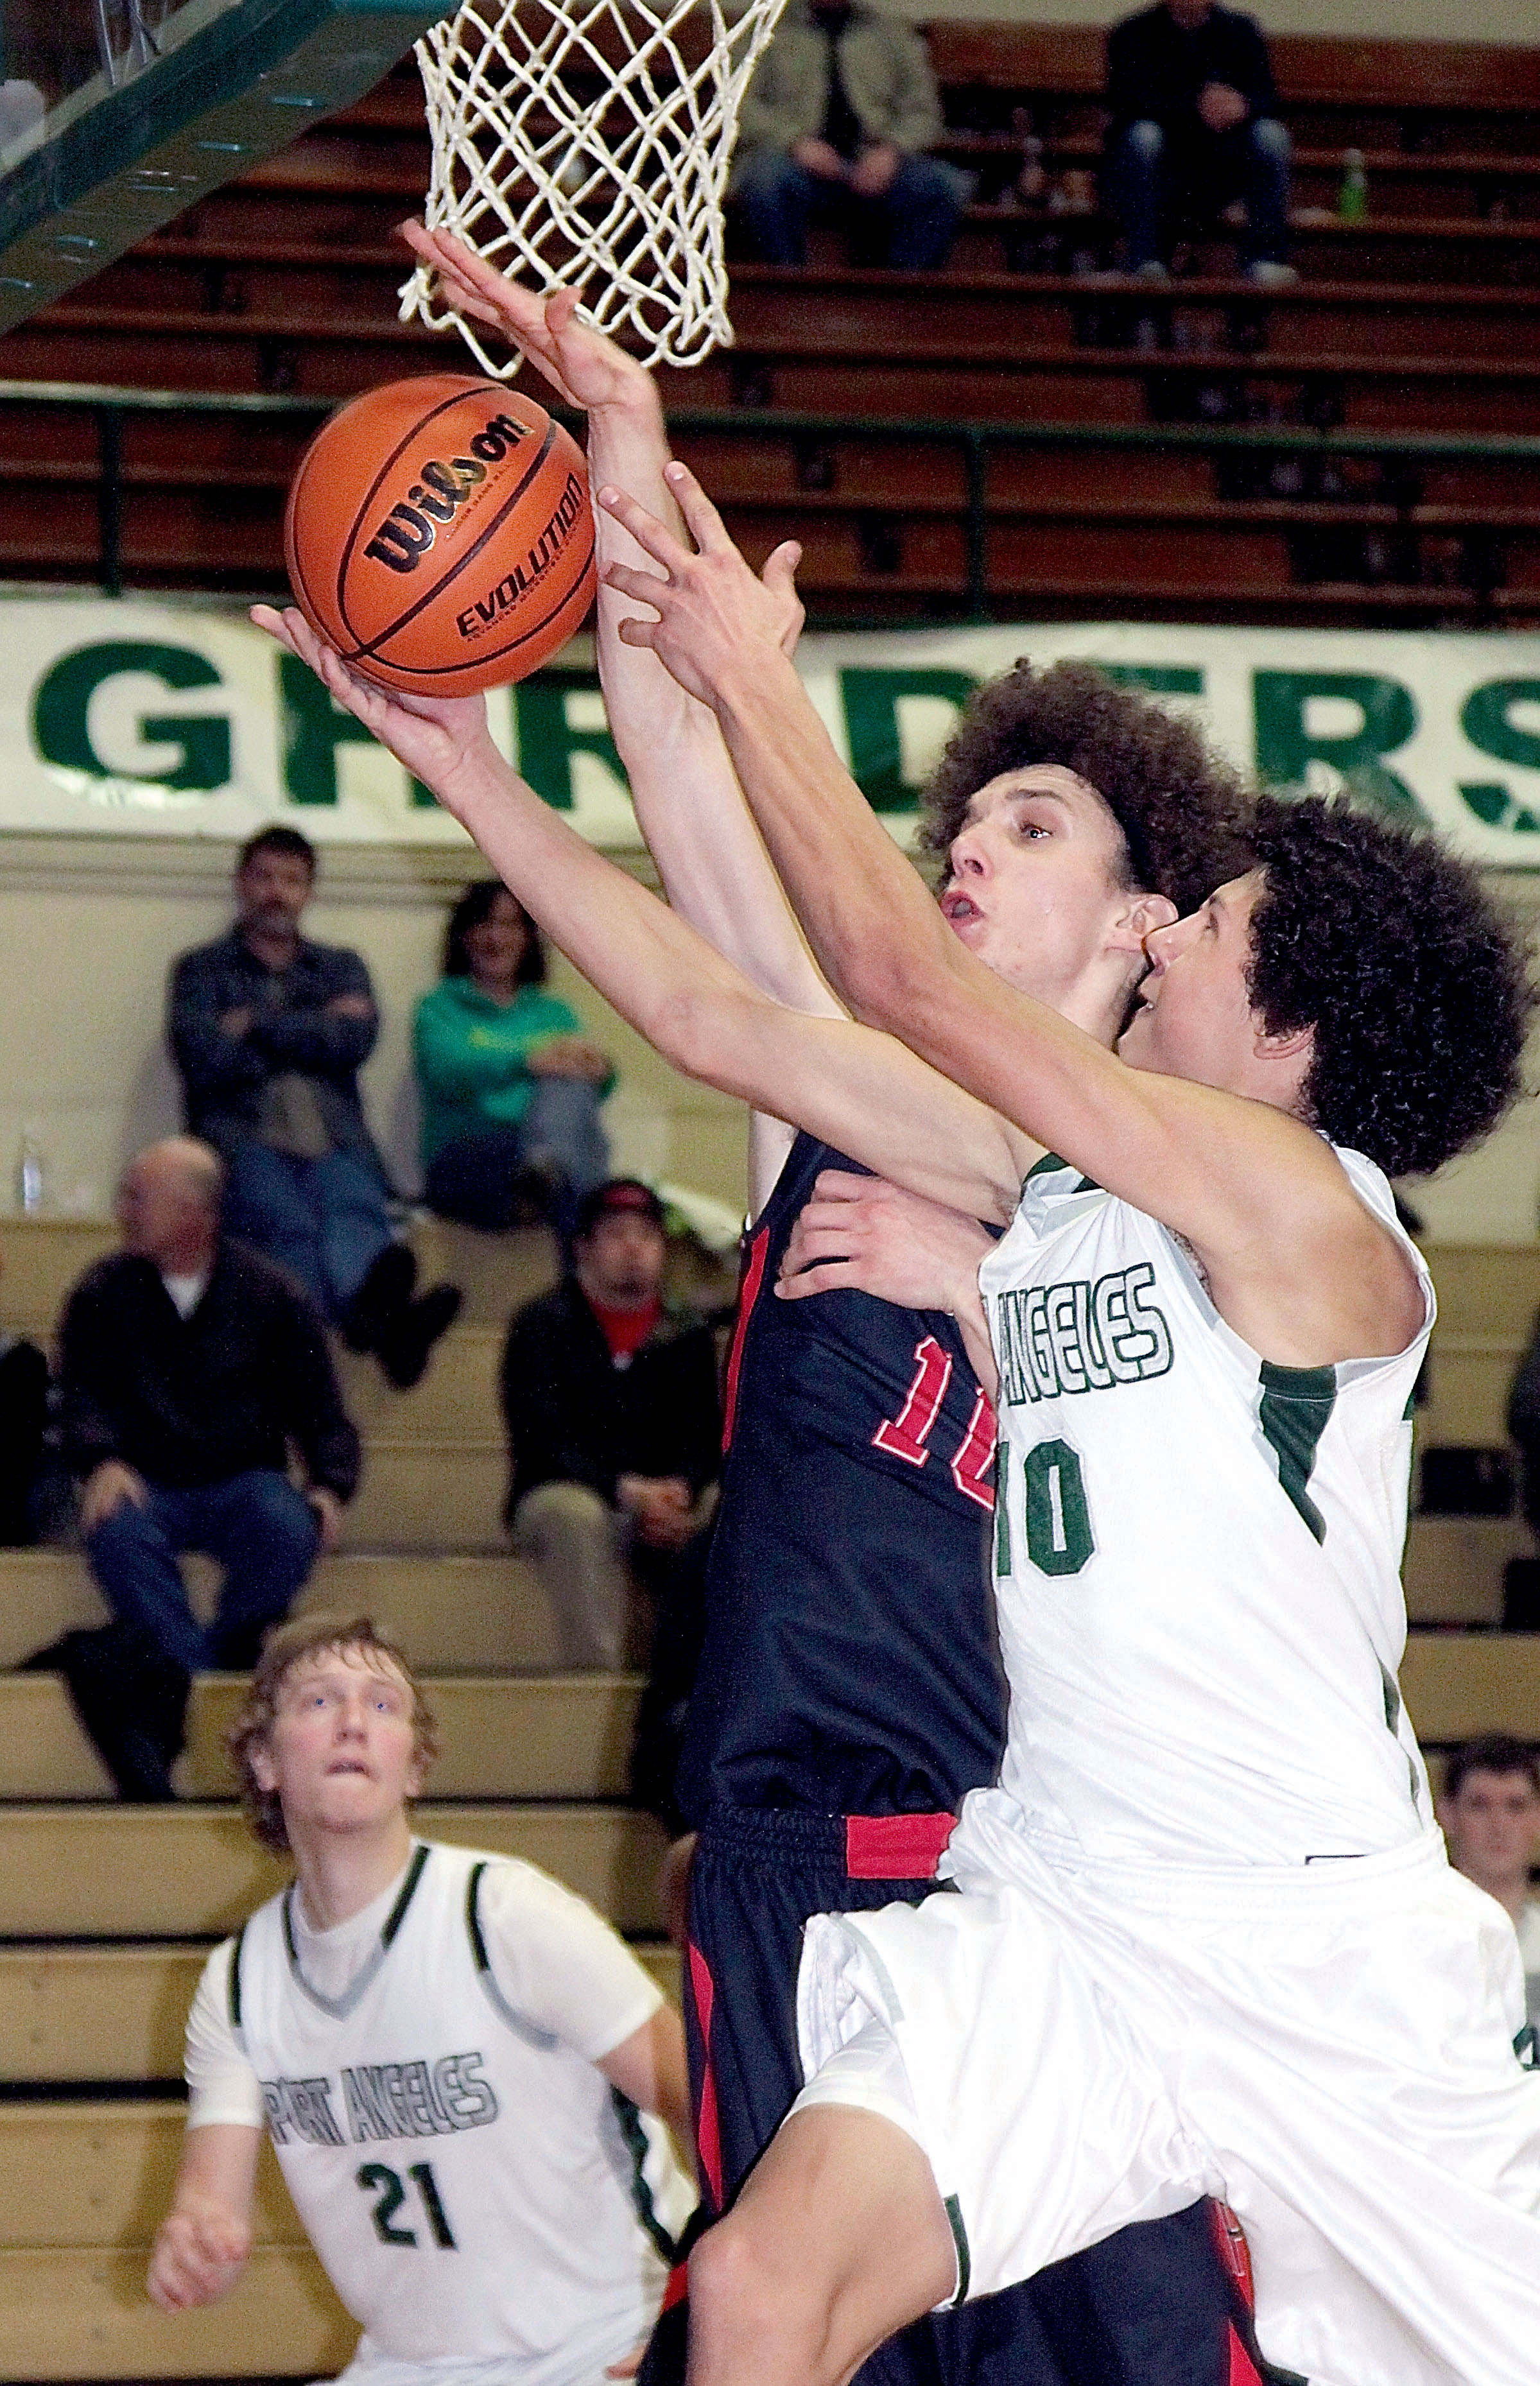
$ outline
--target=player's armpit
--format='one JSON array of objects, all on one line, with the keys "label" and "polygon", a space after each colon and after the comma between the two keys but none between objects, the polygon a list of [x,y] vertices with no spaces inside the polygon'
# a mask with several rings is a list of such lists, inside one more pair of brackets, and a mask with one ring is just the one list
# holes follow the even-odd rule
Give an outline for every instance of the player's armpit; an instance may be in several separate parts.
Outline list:
[{"label": "player's armpit", "polygon": [[597,2069],[635,2105],[662,2118],[680,2148],[688,2151],[695,2141],[682,2023],[677,2011],[666,2003],[654,2013],[649,2021],[598,2061]]},{"label": "player's armpit", "polygon": [[232,2289],[250,2252],[256,2170],[262,2138],[259,2129],[233,2124],[215,2123],[187,2130],[172,2207],[157,2235],[145,2281],[149,2298],[166,2311],[190,2309],[217,2300]]}]

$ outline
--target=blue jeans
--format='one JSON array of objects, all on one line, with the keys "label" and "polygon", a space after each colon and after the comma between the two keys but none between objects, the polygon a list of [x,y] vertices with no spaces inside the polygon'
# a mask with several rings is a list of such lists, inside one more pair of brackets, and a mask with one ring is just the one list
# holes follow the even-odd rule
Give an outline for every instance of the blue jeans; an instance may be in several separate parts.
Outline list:
[{"label": "blue jeans", "polygon": [[[169,1658],[189,1674],[204,1668],[242,1668],[254,1663],[264,1629],[284,1617],[315,1563],[319,1537],[319,1519],[301,1493],[277,1470],[251,1469],[211,1486],[184,1489],[152,1486],[146,1508],[126,1500],[86,1539],[86,1553],[94,1576],[114,1614],[141,1625]],[[186,1550],[205,1551],[224,1567],[215,1622],[207,1631],[198,1626],[190,1607],[177,1558]]]},{"label": "blue jeans", "polygon": [[767,147],[749,156],[735,179],[732,196],[741,208],[756,258],[770,264],[797,266],[805,263],[807,226],[811,214],[836,214],[848,223],[856,244],[871,263],[908,270],[937,270],[945,263],[972,179],[943,161],[920,155],[905,155],[888,192],[876,200],[859,197],[845,186],[811,176],[784,151]]},{"label": "blue jeans", "polygon": [[384,1187],[377,1169],[365,1158],[339,1152],[313,1161],[299,1159],[253,1140],[227,1151],[228,1178],[223,1218],[227,1231],[288,1268],[309,1292],[325,1318],[339,1322],[371,1265],[393,1239]]},{"label": "blue jeans", "polygon": [[1287,129],[1275,119],[1258,117],[1221,134],[1185,132],[1177,139],[1151,119],[1127,124],[1108,149],[1104,171],[1107,196],[1124,231],[1129,271],[1168,256],[1173,210],[1212,220],[1236,196],[1246,200],[1248,221],[1238,248],[1243,267],[1260,261],[1283,262],[1286,258],[1291,144]]},{"label": "blue jeans", "polygon": [[562,1179],[558,1213],[552,1222],[562,1235],[570,1234],[578,1199],[609,1174],[609,1144],[600,1120],[598,1088],[587,1080],[561,1077],[541,1078],[520,1124],[490,1125],[457,1137],[437,1153],[426,1171],[426,1197],[430,1207],[439,1215],[491,1232],[506,1231],[514,1221],[519,1174],[539,1162],[552,1165]]}]

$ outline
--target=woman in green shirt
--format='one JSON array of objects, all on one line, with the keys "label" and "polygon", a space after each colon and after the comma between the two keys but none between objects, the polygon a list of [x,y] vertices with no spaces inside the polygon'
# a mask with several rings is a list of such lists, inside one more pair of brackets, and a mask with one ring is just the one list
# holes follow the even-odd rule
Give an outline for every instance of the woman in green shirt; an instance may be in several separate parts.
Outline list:
[{"label": "woman in green shirt", "polygon": [[610,1154],[597,1107],[616,1081],[608,1059],[584,1034],[571,1008],[545,990],[547,960],[540,933],[507,889],[495,879],[472,883],[456,904],[447,924],[443,980],[419,1001],[414,1023],[414,1057],[420,1091],[426,1199],[437,1213],[489,1231],[505,1230],[535,1207],[566,1234],[580,1196],[607,1177]]}]

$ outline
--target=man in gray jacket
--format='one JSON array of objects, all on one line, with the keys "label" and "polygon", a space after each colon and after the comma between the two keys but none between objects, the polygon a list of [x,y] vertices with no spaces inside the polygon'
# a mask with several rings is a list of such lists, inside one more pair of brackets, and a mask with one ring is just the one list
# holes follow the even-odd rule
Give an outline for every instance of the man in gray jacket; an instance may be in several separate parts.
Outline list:
[{"label": "man in gray jacket", "polygon": [[738,205],[756,257],[767,264],[799,265],[805,261],[806,229],[811,214],[834,214],[845,224],[858,261],[914,270],[938,270],[945,262],[970,180],[958,170],[923,153],[940,137],[944,123],[924,40],[909,24],[853,0],[791,0],[745,97],[730,195]]},{"label": "man in gray jacket", "polygon": [[250,838],[239,854],[234,884],[238,917],[227,936],[179,957],[169,983],[169,1039],[182,1084],[187,1130],[217,1149],[228,1172],[224,1223],[232,1234],[283,1265],[355,1350],[373,1351],[390,1381],[403,1389],[420,1378],[434,1343],[458,1312],[460,1294],[446,1284],[413,1299],[417,1263],[408,1245],[394,1240],[384,1172],[365,1122],[357,1079],[378,1034],[378,1012],[366,965],[357,952],[305,939],[299,923],[313,891],[317,856],[307,838],[288,826],[270,826]]}]

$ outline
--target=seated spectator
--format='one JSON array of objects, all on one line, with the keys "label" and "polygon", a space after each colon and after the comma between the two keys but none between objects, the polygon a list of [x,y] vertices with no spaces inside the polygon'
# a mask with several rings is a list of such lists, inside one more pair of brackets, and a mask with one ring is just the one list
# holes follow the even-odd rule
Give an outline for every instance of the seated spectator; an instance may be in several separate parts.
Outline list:
[{"label": "seated spectator", "polygon": [[[221,1162],[207,1144],[175,1137],[147,1148],[126,1169],[118,1198],[124,1249],[92,1267],[69,1296],[60,1335],[61,1429],[65,1459],[81,1486],[79,1521],[91,1570],[120,1628],[110,1635],[73,1635],[31,1663],[56,1660],[85,1723],[125,1796],[169,1798],[169,1766],[180,1748],[189,1676],[200,1668],[240,1669],[255,1663],[264,1631],[285,1615],[319,1554],[332,1545],[359,1474],[359,1439],[342,1405],[319,1315],[284,1271],[220,1232]],[[206,1630],[192,1614],[178,1560],[185,1550],[208,1551],[224,1568],[216,1617]],[[291,1445],[305,1464],[307,1487],[298,1490],[286,1471]]]},{"label": "seated spectator", "polygon": [[548,1216],[565,1238],[572,1230],[577,1200],[607,1177],[610,1156],[598,1106],[615,1084],[614,1069],[566,1003],[545,992],[546,957],[543,937],[512,895],[495,879],[469,885],[451,913],[446,931],[443,979],[418,1002],[413,1047],[421,1098],[425,1194],[430,1207],[442,1216],[487,1231],[504,1231],[531,1214]]},{"label": "seated spectator", "polygon": [[1506,1908],[1517,1930],[1525,1976],[1528,2022],[1540,2028],[1540,1906],[1532,1894],[1530,1873],[1540,1855],[1540,1758],[1534,1748],[1505,1735],[1492,1735],[1465,1743],[1449,1760],[1438,1812],[1453,1865]]},{"label": "seated spectator", "polygon": [[705,1525],[721,1457],[715,1339],[702,1316],[666,1306],[661,1293],[666,1250],[661,1204],[648,1187],[632,1179],[614,1179],[595,1189],[580,1206],[570,1271],[557,1287],[514,1313],[504,1354],[500,1387],[510,1442],[511,1476],[507,1513],[516,1551],[536,1563],[556,1613],[564,1664],[612,1670],[623,1661],[631,1570],[661,1598],[673,1563]]},{"label": "seated spectator", "polygon": [[842,220],[858,263],[919,270],[944,266],[972,178],[925,152],[941,137],[944,120],[924,40],[910,24],[853,0],[790,0],[745,95],[730,188],[757,259],[793,267],[805,262],[807,225],[814,213]]},{"label": "seated spectator", "polygon": [[43,1352],[31,1341],[0,1329],[0,1546],[26,1546],[38,1538],[34,1497],[41,1474],[48,1400],[48,1364]]},{"label": "seated spectator", "polygon": [[393,1240],[385,1174],[364,1119],[356,1076],[377,1039],[378,1013],[366,965],[357,953],[305,940],[298,924],[315,886],[315,850],[298,831],[272,826],[251,838],[241,851],[234,884],[238,915],[231,933],[178,959],[171,978],[169,1033],[182,1081],[187,1129],[217,1149],[228,1171],[225,1222],[228,1232],[287,1267],[353,1349],[375,1352],[390,1382],[403,1388],[419,1380],[434,1343],[458,1312],[459,1294],[445,1284],[415,1300],[416,1260],[408,1247]]},{"label": "seated spectator", "polygon": [[1108,38],[1106,101],[1110,115],[1104,171],[1105,195],[1122,226],[1128,271],[1155,280],[1167,277],[1174,226],[1181,220],[1210,223],[1235,199],[1244,199],[1247,217],[1239,257],[1246,276],[1263,288],[1283,288],[1298,279],[1286,258],[1291,139],[1276,114],[1276,96],[1266,43],[1253,18],[1207,0],[1161,0],[1113,27]]}]

